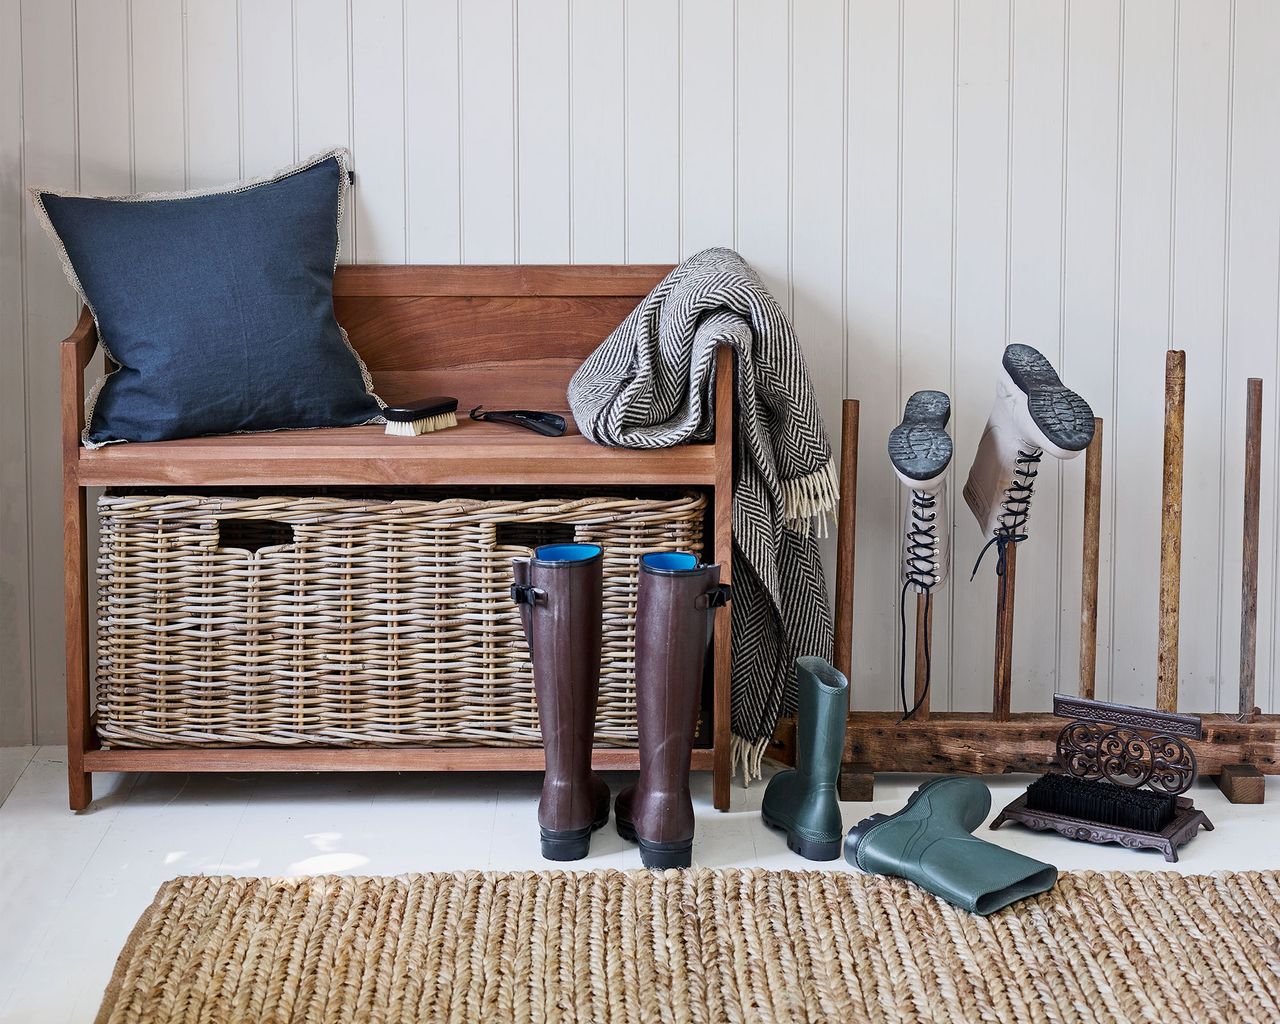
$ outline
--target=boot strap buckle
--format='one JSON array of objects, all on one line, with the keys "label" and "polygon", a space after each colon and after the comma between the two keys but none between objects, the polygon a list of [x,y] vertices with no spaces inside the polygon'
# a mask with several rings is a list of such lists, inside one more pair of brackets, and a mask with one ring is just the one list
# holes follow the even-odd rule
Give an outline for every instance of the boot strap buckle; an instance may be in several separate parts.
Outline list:
[{"label": "boot strap buckle", "polygon": [[731,601],[731,586],[727,584],[718,584],[715,588],[697,598],[696,607],[700,608],[713,609],[726,606]]},{"label": "boot strap buckle", "polygon": [[511,599],[518,605],[522,604],[533,605],[538,603],[540,599],[545,598],[545,592],[531,585],[525,584],[512,584],[510,588]]}]

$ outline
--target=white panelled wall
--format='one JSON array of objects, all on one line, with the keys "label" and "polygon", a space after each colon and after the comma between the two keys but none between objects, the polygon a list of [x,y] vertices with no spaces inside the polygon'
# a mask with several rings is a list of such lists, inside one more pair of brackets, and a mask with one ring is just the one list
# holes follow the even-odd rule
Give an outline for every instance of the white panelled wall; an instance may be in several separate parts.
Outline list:
[{"label": "white panelled wall", "polygon": [[[267,172],[336,142],[351,146],[357,177],[355,211],[344,226],[342,258],[362,262],[661,262],[716,244],[736,247],[759,268],[797,324],[829,424],[838,428],[841,397],[862,399],[854,705],[890,708],[896,696],[899,491],[882,451],[906,395],[937,387],[953,395],[955,572],[936,603],[935,708],[989,707],[994,566],[967,580],[981,540],[958,492],[987,413],[1002,346],[1020,340],[1041,348],[1106,421],[1098,695],[1145,703],[1154,697],[1163,351],[1173,345],[1189,351],[1181,686],[1184,710],[1234,709],[1238,672],[1244,378],[1266,378],[1259,656],[1259,702],[1275,708],[1277,529],[1277,310],[1280,264],[1280,3],[1250,0],[436,0],[0,0],[0,308],[2,312],[0,565],[0,743],[58,742],[63,716],[56,343],[72,326],[77,305],[22,194],[29,184],[110,193],[200,186]],[[1077,684],[1082,462],[1043,470],[1020,563],[1014,706],[1032,709]]]}]

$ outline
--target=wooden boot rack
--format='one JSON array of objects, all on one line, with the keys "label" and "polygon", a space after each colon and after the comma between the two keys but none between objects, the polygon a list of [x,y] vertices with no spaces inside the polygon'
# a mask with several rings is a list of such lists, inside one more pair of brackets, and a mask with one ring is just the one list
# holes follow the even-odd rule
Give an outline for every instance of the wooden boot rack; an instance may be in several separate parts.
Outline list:
[{"label": "wooden boot rack", "polygon": [[[1051,766],[1062,721],[1047,712],[1014,713],[1011,708],[1017,544],[1009,545],[997,592],[992,711],[936,713],[929,708],[924,650],[930,623],[924,594],[917,596],[915,690],[919,708],[907,721],[898,712],[858,711],[859,690],[853,654],[853,576],[859,406],[853,399],[844,401],[836,588],[835,666],[851,678],[852,703],[839,787],[842,800],[864,801],[873,799],[875,772],[960,772],[969,773],[1042,772]],[[1203,740],[1194,745],[1201,773],[1214,777],[1231,802],[1262,802],[1265,774],[1280,774],[1280,715],[1262,715],[1255,705],[1254,666],[1257,610],[1259,486],[1261,461],[1261,380],[1250,378],[1247,387],[1244,508],[1244,567],[1242,579],[1242,630],[1239,713],[1203,715]],[[1161,572],[1156,707],[1160,712],[1178,710],[1178,654],[1185,352],[1167,352],[1165,380],[1164,477],[1161,517]],[[1093,699],[1095,688],[1103,421],[1096,418],[1094,436],[1085,456],[1079,695]],[[790,760],[794,725],[784,721],[769,752],[773,758]]]}]

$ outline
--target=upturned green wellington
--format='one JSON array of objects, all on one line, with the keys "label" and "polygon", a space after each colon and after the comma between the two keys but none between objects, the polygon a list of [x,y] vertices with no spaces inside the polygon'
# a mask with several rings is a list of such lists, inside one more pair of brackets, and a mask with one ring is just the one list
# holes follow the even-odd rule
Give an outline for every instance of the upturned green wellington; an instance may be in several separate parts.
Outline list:
[{"label": "upturned green wellington", "polygon": [[1019,900],[1051,889],[1058,877],[1056,868],[970,835],[985,820],[992,799],[986,784],[975,778],[951,776],[929,782],[915,791],[904,808],[890,815],[877,814],[865,819],[849,831],[845,844],[845,860],[864,871],[905,878],[957,907],[981,915],[987,915]]},{"label": "upturned green wellington", "polygon": [[762,819],[768,827],[785,831],[790,850],[809,860],[827,861],[839,858],[844,830],[836,787],[842,757],[849,702],[848,679],[821,657],[801,657],[796,660],[797,686],[796,767],[773,775],[762,801]]}]

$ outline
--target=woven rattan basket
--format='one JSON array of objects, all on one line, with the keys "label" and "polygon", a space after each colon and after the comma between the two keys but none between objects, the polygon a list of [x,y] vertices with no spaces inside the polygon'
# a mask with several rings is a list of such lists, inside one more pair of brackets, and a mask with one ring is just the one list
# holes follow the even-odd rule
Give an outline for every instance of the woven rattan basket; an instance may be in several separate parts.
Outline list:
[{"label": "woven rattan basket", "polygon": [[97,725],[100,742],[107,747],[313,745],[540,745],[527,646],[509,593],[511,560],[543,542],[569,540],[599,544],[605,549],[603,655],[597,731],[599,745],[636,744],[633,668],[635,592],[639,554],[651,550],[701,550],[706,497],[692,493],[662,497],[587,497],[571,500],[356,500],[324,496],[220,497],[197,495],[110,495],[100,498]]}]

